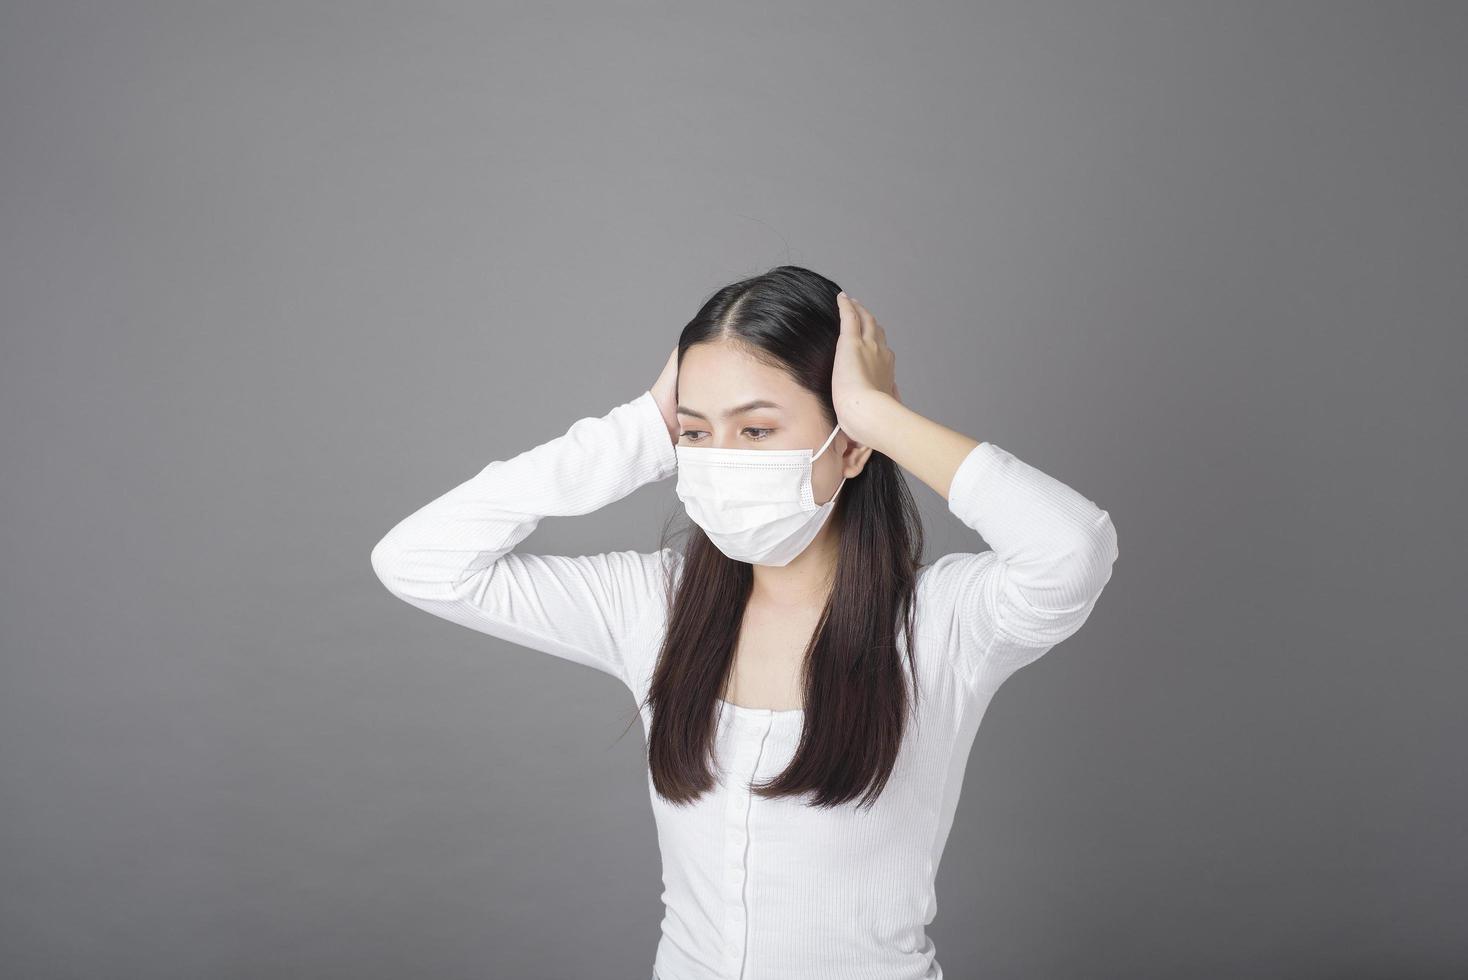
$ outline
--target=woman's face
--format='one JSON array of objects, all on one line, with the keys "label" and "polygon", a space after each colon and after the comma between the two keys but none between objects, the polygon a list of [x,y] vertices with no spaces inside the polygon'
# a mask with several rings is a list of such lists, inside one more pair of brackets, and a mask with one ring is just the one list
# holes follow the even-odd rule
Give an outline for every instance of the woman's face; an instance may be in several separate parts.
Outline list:
[{"label": "woman's face", "polygon": [[[677,414],[680,431],[678,445],[755,450],[819,449],[832,432],[820,400],[783,371],[755,359],[737,345],[722,340],[694,345],[685,352],[677,374]],[[829,501],[842,477],[856,475],[845,471],[843,455],[850,441],[842,431],[813,464],[812,489],[816,504]]]}]

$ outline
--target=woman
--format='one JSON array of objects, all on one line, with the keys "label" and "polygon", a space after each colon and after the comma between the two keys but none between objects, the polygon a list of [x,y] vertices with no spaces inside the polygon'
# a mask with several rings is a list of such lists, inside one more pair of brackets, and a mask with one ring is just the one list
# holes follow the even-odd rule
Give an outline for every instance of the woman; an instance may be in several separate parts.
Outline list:
[{"label": "woman", "polygon": [[[665,912],[654,967],[659,980],[824,980],[932,980],[943,975],[925,930],[936,912],[934,880],[954,813],[968,752],[986,706],[1005,678],[1081,628],[1110,577],[1118,546],[1109,515],[1086,497],[989,442],[978,442],[902,405],[883,328],[833,281],[787,265],[719,290],[687,325],[654,386],[602,416],[579,419],[564,434],[485,469],[400,522],[372,550],[373,567],[387,588],[413,606],[485,633],[605,671],[623,682],[636,698],[647,739],[649,783],[663,863]],[[692,523],[683,547],[568,557],[514,551],[544,516],[584,514],[676,473],[675,489]],[[923,566],[921,521],[899,466],[930,486],[993,550],[947,554]]]}]

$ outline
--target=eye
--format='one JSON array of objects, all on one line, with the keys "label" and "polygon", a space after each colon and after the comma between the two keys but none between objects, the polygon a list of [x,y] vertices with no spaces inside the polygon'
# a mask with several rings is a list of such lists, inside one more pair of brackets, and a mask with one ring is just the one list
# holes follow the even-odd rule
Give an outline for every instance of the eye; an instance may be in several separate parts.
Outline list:
[{"label": "eye", "polygon": [[[746,434],[754,441],[761,441],[769,436],[775,429],[764,427],[746,427],[741,430],[741,434]],[[680,438],[692,443],[703,441],[708,434],[705,430],[687,429],[680,433]]]}]

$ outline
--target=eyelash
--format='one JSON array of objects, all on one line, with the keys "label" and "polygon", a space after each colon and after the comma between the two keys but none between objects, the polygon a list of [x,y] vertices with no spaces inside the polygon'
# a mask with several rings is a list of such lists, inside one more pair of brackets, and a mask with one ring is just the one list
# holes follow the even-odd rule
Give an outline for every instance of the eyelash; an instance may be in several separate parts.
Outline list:
[{"label": "eyelash", "polygon": [[[763,434],[753,437],[754,441],[761,441],[768,437],[769,433],[773,432],[774,428],[746,427],[740,432],[757,432]],[[682,438],[687,438],[693,433],[700,433],[705,430],[685,430],[681,435]],[[696,442],[701,440],[691,440],[689,441]]]}]

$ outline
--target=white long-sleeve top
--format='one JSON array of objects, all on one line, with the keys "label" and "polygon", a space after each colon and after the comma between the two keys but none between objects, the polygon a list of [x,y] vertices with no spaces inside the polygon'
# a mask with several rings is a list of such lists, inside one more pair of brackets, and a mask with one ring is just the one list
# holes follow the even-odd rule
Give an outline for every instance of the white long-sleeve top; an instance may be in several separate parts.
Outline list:
[{"label": "white long-sleeve top", "polygon": [[[717,729],[718,786],[689,807],[667,805],[648,781],[662,859],[664,915],[653,968],[659,980],[941,980],[943,973],[925,929],[937,913],[934,884],[975,733],[990,700],[1005,678],[1081,628],[1109,579],[1118,550],[1110,515],[1084,496],[988,441],[963,459],[952,482],[947,507],[993,549],[946,554],[919,569],[915,610],[920,726],[909,725],[890,780],[871,809],[806,807],[798,798],[764,799],[750,792],[748,783],[777,775],[791,760],[803,723],[803,711],[759,709],[721,701]],[[677,573],[680,555],[672,549],[560,557],[514,551],[545,516],[589,513],[678,470],[674,444],[652,393],[647,391],[601,416],[578,419],[565,433],[506,460],[498,460],[397,523],[371,551],[373,569],[391,592],[419,609],[493,636],[602,670],[623,682],[639,704],[647,693],[667,618],[661,578],[665,562]],[[642,707],[644,739],[652,719]]]}]

